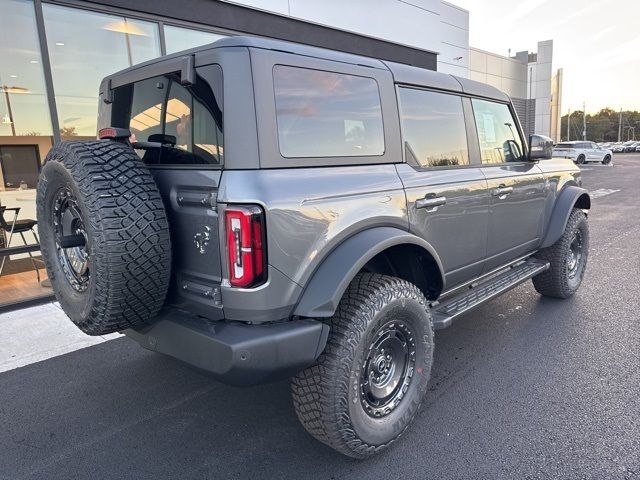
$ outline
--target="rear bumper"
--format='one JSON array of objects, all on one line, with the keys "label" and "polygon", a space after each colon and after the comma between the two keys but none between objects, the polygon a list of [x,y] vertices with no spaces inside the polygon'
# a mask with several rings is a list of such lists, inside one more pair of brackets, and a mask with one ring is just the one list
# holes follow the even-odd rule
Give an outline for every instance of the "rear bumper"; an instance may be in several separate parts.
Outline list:
[{"label": "rear bumper", "polygon": [[251,325],[227,322],[211,322],[199,317],[194,317],[175,310],[163,311],[156,323],[144,330],[124,330],[125,334],[136,341],[144,348],[168,355],[210,372],[223,382],[234,385],[251,385],[286,378],[313,364],[325,347],[329,329],[328,325],[312,319],[303,319],[269,324]]}]

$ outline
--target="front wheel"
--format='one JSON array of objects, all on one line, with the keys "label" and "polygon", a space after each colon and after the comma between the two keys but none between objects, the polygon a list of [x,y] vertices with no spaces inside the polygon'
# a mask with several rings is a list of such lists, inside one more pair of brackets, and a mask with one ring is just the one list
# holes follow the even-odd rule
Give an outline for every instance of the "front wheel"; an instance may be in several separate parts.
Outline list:
[{"label": "front wheel", "polygon": [[606,155],[602,161],[603,166],[604,165],[608,165],[611,161],[611,157],[610,155]]},{"label": "front wheel", "polygon": [[589,232],[587,218],[584,212],[579,209],[573,209],[569,217],[564,233],[552,246],[542,249],[535,256],[550,263],[550,269],[532,278],[535,289],[544,296],[566,299],[574,294],[581,284],[586,268],[589,249]]},{"label": "front wheel", "polygon": [[415,285],[394,277],[366,273],[357,275],[346,291],[331,321],[331,331],[326,348],[316,364],[299,373],[292,381],[292,393],[297,416],[307,431],[317,439],[345,455],[356,458],[364,458],[385,449],[404,432],[414,418],[425,395],[433,361],[433,337],[431,317],[426,299]]},{"label": "front wheel", "polygon": [[576,163],[579,164],[585,164],[586,162],[586,157],[583,155],[579,155],[577,158]]}]

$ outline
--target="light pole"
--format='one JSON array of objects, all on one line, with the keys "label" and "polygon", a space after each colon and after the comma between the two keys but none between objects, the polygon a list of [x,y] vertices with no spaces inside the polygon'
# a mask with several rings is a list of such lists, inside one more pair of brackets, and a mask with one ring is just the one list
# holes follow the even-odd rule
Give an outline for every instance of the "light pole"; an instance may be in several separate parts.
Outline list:
[{"label": "light pole", "polygon": [[3,123],[7,123],[11,125],[12,136],[16,136],[15,123],[13,119],[13,113],[11,107],[10,98],[9,93],[27,93],[28,89],[21,87],[2,85],[1,84],[0,89],[3,91],[7,108],[7,115],[3,119]]}]

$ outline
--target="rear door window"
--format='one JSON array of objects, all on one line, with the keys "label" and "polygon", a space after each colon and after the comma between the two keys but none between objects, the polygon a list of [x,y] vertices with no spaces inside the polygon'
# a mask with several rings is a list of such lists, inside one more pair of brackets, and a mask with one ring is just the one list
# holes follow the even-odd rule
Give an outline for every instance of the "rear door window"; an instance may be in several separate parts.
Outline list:
[{"label": "rear door window", "polygon": [[137,151],[145,163],[152,165],[219,165],[223,163],[224,153],[223,139],[222,90],[222,72],[219,66],[207,69],[207,79],[197,74],[195,85],[181,86],[179,74],[169,74],[147,79],[117,88],[114,92],[114,103],[112,113],[112,124],[117,127],[128,128],[132,134],[131,141],[162,143],[163,148],[150,148]]},{"label": "rear door window", "polygon": [[466,129],[461,96],[454,95],[403,87],[399,89],[400,111],[405,152],[408,161],[422,167],[454,166],[469,165],[469,158]]},{"label": "rear door window", "polygon": [[380,156],[385,152],[383,121],[380,96],[377,82],[372,78],[341,73],[280,65],[275,65],[273,71],[279,151],[286,158],[337,157]]}]

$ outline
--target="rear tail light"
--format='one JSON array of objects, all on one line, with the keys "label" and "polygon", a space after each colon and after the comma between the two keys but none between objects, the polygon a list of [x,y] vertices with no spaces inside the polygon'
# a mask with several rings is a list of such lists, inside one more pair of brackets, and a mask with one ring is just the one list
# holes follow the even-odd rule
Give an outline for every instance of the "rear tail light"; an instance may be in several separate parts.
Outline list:
[{"label": "rear tail light", "polygon": [[229,279],[231,286],[245,288],[258,286],[266,281],[266,243],[264,213],[259,206],[234,206],[228,207],[225,211],[225,225],[227,241],[227,253],[229,269]]},{"label": "rear tail light", "polygon": [[123,139],[127,139],[131,137],[131,133],[128,129],[113,127],[108,127],[98,130],[98,139],[112,139],[116,140]]}]

